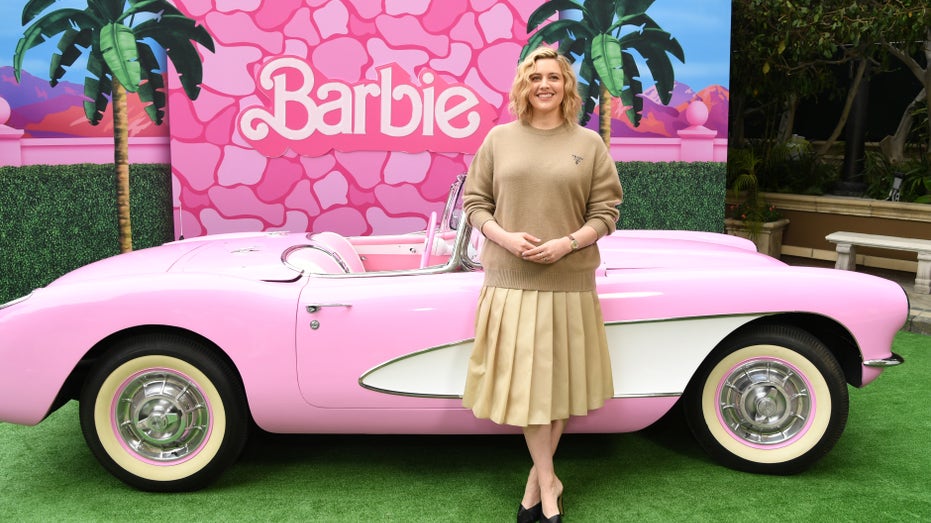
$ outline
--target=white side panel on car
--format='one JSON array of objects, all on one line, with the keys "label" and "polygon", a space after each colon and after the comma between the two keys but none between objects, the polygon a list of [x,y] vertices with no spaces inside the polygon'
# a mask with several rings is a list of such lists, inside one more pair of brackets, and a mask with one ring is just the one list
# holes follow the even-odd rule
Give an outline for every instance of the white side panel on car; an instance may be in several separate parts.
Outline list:
[{"label": "white side panel on car", "polygon": [[608,325],[607,332],[615,389],[615,397],[681,395],[701,363],[714,348],[728,335],[741,326],[759,317],[759,315],[740,315],[632,323],[623,323]]},{"label": "white side panel on car", "polygon": [[474,340],[467,340],[461,342],[408,355],[385,363],[365,373],[360,379],[360,384],[367,388],[380,392],[394,394],[429,397],[445,397],[454,398],[461,397],[465,386],[466,371]]},{"label": "white side panel on car", "polygon": [[[620,323],[608,325],[607,332],[616,397],[671,396],[682,394],[695,371],[704,359],[722,339],[742,325],[758,317],[754,315],[744,315],[635,323]],[[451,398],[461,397],[464,389],[466,371],[473,341],[468,340],[415,353],[383,363],[360,376],[360,385],[382,393],[424,397]]]}]

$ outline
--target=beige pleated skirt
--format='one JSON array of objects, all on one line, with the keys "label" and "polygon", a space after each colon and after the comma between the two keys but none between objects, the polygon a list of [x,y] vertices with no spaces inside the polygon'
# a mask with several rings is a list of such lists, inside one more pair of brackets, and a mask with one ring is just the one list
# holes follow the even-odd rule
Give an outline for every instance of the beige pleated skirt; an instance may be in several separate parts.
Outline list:
[{"label": "beige pleated skirt", "polygon": [[585,414],[602,406],[607,398],[613,397],[613,381],[607,342],[600,305],[595,292],[559,292],[483,287],[479,299],[476,320],[476,339],[470,360],[463,399],[464,406],[473,410],[474,415],[497,423],[517,426],[538,425]]}]

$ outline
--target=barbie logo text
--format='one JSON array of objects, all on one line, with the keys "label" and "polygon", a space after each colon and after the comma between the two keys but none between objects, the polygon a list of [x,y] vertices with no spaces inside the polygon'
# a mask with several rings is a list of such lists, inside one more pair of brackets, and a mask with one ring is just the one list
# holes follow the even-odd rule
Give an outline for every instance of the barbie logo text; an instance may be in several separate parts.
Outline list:
[{"label": "barbie logo text", "polygon": [[260,70],[258,78],[259,92],[269,99],[271,107],[249,107],[241,113],[238,123],[240,133],[262,154],[272,157],[281,155],[289,148],[304,156],[319,156],[329,151],[382,150],[457,152],[475,152],[496,118],[496,110],[478,97],[474,91],[464,85],[446,83],[432,71],[424,70],[419,75],[419,85],[413,85],[409,75],[394,63],[376,69],[377,80],[353,85],[337,81],[316,82],[320,75],[306,61],[292,57],[282,57],[269,62]]}]

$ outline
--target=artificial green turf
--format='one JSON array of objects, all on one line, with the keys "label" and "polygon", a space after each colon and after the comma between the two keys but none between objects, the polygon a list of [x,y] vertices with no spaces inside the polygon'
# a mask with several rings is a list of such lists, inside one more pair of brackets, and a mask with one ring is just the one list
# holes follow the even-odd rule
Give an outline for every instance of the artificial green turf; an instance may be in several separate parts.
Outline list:
[{"label": "artificial green turf", "polygon": [[[262,434],[253,438],[241,460],[207,490],[182,494],[149,494],[128,488],[101,469],[87,449],[79,430],[76,403],[71,403],[34,428],[0,424],[0,516],[5,521],[424,521],[513,521],[529,462],[521,436],[285,436]],[[931,521],[931,336],[900,332],[893,348],[907,359],[905,365],[889,370],[866,389],[852,389],[849,425],[837,446],[810,470],[788,478],[735,472],[711,462],[692,439],[680,416],[669,416],[656,425],[640,433],[613,435],[566,435],[557,455],[557,470],[565,485],[567,522],[637,521]]]}]

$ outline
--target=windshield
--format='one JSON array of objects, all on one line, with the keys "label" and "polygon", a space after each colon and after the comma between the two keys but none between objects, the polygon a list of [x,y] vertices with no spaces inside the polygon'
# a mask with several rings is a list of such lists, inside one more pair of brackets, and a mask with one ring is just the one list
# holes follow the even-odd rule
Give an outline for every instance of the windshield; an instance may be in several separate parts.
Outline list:
[{"label": "windshield", "polygon": [[444,213],[444,219],[451,230],[458,230],[459,226],[464,218],[464,212],[462,208],[462,203],[464,188],[465,174],[459,174],[453,184],[452,184]]}]

